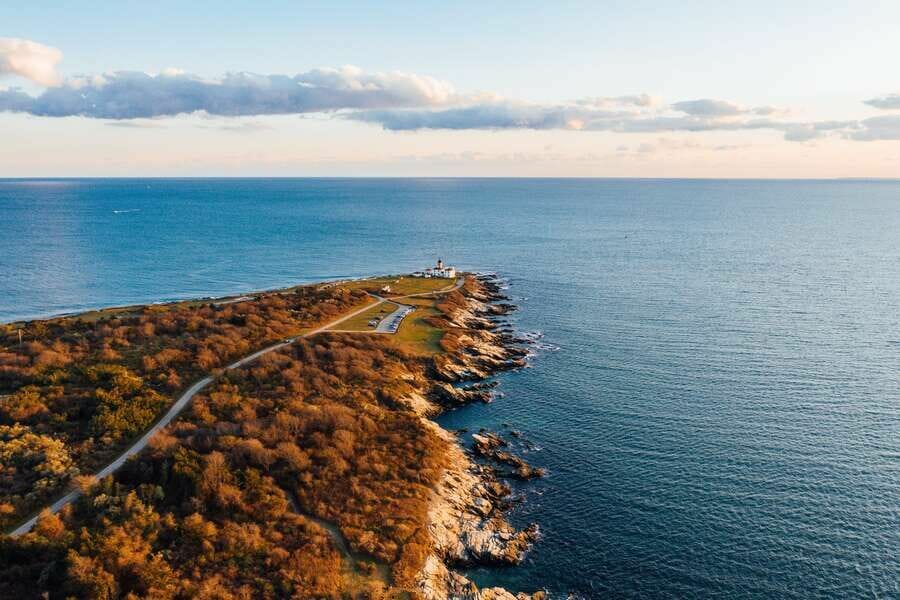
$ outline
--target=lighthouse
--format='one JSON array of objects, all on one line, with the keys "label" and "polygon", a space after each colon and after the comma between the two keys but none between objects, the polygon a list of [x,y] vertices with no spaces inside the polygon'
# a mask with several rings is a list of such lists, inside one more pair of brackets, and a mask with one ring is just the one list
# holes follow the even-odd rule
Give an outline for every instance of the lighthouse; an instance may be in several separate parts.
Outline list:
[{"label": "lighthouse", "polygon": [[424,277],[429,278],[433,277],[438,278],[456,278],[456,269],[452,266],[445,265],[442,259],[438,259],[435,267],[430,267],[422,271],[416,272],[412,274],[415,277]]}]

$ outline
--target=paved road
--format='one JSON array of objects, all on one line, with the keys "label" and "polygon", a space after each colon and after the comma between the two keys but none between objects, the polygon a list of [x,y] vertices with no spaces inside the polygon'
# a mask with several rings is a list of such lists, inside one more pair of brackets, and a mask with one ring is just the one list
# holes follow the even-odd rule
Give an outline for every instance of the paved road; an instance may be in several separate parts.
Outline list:
[{"label": "paved road", "polygon": [[[152,426],[145,434],[108,465],[94,475],[101,479],[115,472],[130,458],[144,449],[152,437],[171,422],[187,405],[195,395],[214,381],[215,376],[208,376],[193,384],[189,389],[182,394],[157,423]],[[284,341],[251,354],[227,366],[226,370],[240,368],[266,354],[288,346],[298,339],[315,335],[333,327],[388,300],[379,296],[372,295],[376,301],[300,336],[289,338]],[[78,498],[80,494],[80,490],[72,490],[48,507],[51,512],[55,513]],[[33,529],[39,515],[35,515],[10,532],[10,537],[18,537]],[[444,293],[460,288],[464,282],[464,277],[459,277],[454,287],[434,292],[428,292],[398,297],[398,299]],[[381,322],[384,323],[406,308],[413,308],[393,302],[398,305],[398,309]],[[397,321],[397,327],[403,318],[402,316]],[[396,328],[391,333],[396,333]]]},{"label": "paved road", "polygon": [[[214,381],[214,376],[208,376],[195,383],[181,395],[157,423],[152,426],[144,435],[121,454],[112,462],[95,474],[96,478],[101,479],[115,472],[131,457],[143,450],[154,435],[169,424],[187,405],[196,394]],[[251,362],[268,353],[284,348],[300,338],[312,336],[368,310],[384,301],[380,298],[376,303],[367,305],[323,326],[317,328],[297,337],[289,338],[284,341],[251,354],[227,366],[227,370],[239,368]],[[56,513],[79,497],[80,491],[72,490],[48,507],[51,512]],[[14,538],[32,530],[39,515],[35,515],[8,534]]]}]

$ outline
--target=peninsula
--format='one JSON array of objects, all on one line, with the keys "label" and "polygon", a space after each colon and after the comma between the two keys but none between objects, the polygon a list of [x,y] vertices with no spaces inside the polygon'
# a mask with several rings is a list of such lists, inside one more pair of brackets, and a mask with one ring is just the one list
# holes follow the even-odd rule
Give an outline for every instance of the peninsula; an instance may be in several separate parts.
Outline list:
[{"label": "peninsula", "polygon": [[523,342],[495,323],[511,309],[493,278],[440,269],[425,273],[308,285],[235,297],[118,308],[0,327],[0,527],[0,593],[3,597],[168,598],[339,598],[506,599],[543,597],[543,592],[513,594],[500,588],[479,589],[453,568],[482,564],[516,564],[538,538],[536,525],[517,531],[502,516],[511,503],[505,477],[528,478],[542,474],[502,449],[503,440],[487,431],[474,435],[475,452],[466,451],[456,437],[430,420],[444,409],[491,398],[491,374],[524,364]]}]

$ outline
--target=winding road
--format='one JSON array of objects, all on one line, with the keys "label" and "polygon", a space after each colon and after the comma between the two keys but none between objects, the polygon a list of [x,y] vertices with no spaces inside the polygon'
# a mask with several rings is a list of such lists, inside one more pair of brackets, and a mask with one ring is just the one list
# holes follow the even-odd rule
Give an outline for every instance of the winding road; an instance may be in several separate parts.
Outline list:
[{"label": "winding road", "polygon": [[[147,445],[152,437],[171,422],[185,408],[195,395],[214,381],[216,376],[210,375],[195,383],[182,394],[161,418],[134,443],[108,465],[95,474],[96,479],[101,479],[117,471],[129,458],[142,451]],[[391,302],[397,298],[390,300],[373,295],[377,302],[368,304],[335,320],[301,335],[290,338],[251,354],[227,366],[224,370],[233,370],[252,362],[264,355],[293,344],[297,339],[306,338],[321,333],[384,302]],[[76,500],[81,494],[80,490],[73,489],[46,508],[55,514],[64,507]],[[40,512],[9,532],[10,537],[18,537],[30,531],[36,523]],[[441,290],[398,297],[398,298],[415,297],[446,293],[460,288],[464,282],[464,277],[460,277],[454,286]],[[396,310],[391,316],[398,314]]]}]

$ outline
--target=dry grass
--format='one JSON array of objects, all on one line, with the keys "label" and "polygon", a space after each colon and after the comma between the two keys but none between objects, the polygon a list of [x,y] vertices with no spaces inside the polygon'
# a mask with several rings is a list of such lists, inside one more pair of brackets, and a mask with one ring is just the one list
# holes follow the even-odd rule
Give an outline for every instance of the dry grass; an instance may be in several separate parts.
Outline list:
[{"label": "dry grass", "polygon": [[340,285],[349,289],[361,289],[375,293],[380,293],[381,288],[387,285],[391,287],[390,293],[381,294],[387,297],[394,297],[403,295],[435,292],[449,288],[456,284],[454,279],[417,278],[406,276],[387,276],[350,282]]}]

